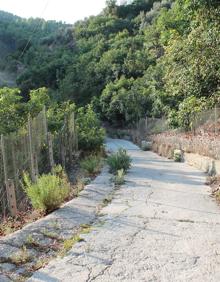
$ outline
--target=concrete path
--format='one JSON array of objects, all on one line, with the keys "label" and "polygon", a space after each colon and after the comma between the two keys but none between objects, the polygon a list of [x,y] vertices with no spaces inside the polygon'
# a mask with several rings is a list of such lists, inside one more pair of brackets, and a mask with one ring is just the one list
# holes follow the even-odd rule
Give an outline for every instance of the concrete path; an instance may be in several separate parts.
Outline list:
[{"label": "concrete path", "polygon": [[29,281],[36,282],[42,281],[55,282],[72,282],[101,281],[105,282],[124,281],[150,281],[154,282],[159,281],[175,282],[180,281],[194,281],[199,282],[220,281],[220,209],[213,199],[209,197],[209,187],[204,185],[205,175],[201,172],[183,163],[175,163],[150,152],[143,152],[127,141],[108,139],[107,146],[109,150],[115,150],[121,147],[126,148],[133,159],[133,165],[126,178],[126,184],[116,191],[111,203],[102,210],[99,220],[90,233],[82,236],[85,241],[76,244],[65,258],[52,261],[46,268],[37,272]]}]

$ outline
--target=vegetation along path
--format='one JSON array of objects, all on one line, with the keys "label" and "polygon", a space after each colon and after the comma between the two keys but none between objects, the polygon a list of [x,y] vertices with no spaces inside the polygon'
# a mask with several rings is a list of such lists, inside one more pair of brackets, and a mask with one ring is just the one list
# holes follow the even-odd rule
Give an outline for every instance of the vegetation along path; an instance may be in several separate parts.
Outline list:
[{"label": "vegetation along path", "polygon": [[107,139],[107,149],[116,150],[120,147],[127,149],[133,160],[131,169],[126,178],[126,184],[116,191],[110,204],[102,209],[99,221],[93,228],[90,233],[82,235],[84,240],[77,243],[65,257],[52,261],[46,268],[35,273],[29,281],[106,281],[200,281],[220,281],[220,210],[216,203],[209,197],[209,187],[204,185],[205,175],[201,172],[183,163],[175,163],[150,152],[144,152],[128,141]]}]

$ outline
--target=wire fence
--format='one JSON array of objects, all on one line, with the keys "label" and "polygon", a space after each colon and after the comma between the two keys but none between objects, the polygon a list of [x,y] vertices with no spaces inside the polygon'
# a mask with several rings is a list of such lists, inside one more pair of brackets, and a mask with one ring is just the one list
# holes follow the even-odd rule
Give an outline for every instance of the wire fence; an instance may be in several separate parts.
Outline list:
[{"label": "wire fence", "polygon": [[10,214],[15,217],[19,211],[26,210],[29,205],[27,198],[22,188],[22,177],[24,172],[28,173],[31,177],[32,181],[36,181],[37,177],[41,174],[50,172],[53,167],[57,164],[61,164],[65,169],[71,167],[75,155],[78,150],[78,140],[74,117],[73,113],[67,118],[65,120],[63,127],[59,132],[52,134],[48,131],[47,124],[46,112],[44,109],[37,117],[33,118],[29,117],[27,125],[22,128],[18,132],[7,135],[8,136],[1,135],[0,150],[0,220]]},{"label": "wire fence", "polygon": [[[131,135],[134,142],[140,145],[142,140],[150,139],[157,144],[156,148],[157,147],[164,147],[166,152],[169,148],[176,149],[180,149],[186,152],[191,153],[196,153],[205,156],[220,160],[220,108],[214,107],[216,108],[203,111],[197,114],[190,120],[188,116],[186,116],[186,124],[190,125],[187,129],[185,128],[171,129],[169,126],[169,122],[166,118],[160,119],[148,118],[140,120],[135,128],[131,130]],[[159,149],[157,148],[157,152]]]}]

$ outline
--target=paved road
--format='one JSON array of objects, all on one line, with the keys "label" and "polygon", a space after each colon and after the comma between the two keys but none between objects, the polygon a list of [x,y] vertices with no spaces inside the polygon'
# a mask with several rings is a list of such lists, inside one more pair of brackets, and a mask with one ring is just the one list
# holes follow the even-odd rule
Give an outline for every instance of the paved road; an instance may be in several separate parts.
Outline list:
[{"label": "paved road", "polygon": [[120,147],[126,148],[133,159],[133,165],[126,179],[126,184],[115,192],[112,202],[102,210],[100,218],[91,233],[83,236],[84,242],[77,243],[65,258],[52,261],[45,269],[36,273],[30,281],[48,281],[52,282],[61,281],[75,282],[94,281],[112,282],[117,281],[150,281],[154,282],[159,281],[175,282],[180,281],[194,281],[199,282],[220,281],[220,209],[209,195],[209,187],[204,185],[205,175],[201,172],[183,163],[175,163],[150,152],[142,152],[134,145],[126,141],[108,139],[107,143],[108,149],[115,150]]}]

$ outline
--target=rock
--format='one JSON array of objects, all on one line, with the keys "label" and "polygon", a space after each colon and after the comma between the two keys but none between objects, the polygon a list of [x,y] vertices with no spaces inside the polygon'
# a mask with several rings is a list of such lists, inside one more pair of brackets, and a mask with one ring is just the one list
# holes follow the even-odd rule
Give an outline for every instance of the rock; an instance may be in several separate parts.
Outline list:
[{"label": "rock", "polygon": [[141,148],[142,150],[147,151],[152,149],[152,142],[143,140],[142,142],[141,140]]}]

